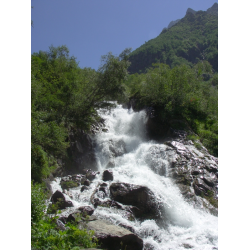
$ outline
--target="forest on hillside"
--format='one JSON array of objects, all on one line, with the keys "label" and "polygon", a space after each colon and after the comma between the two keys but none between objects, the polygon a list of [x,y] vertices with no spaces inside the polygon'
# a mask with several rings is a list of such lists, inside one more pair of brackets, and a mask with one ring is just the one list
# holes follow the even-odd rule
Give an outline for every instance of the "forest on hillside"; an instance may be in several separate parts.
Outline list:
[{"label": "forest on hillside", "polygon": [[186,64],[191,67],[192,67],[201,60],[206,60],[211,64],[214,71],[218,73],[218,15],[210,14],[210,12],[202,11],[197,11],[195,14],[188,12],[185,17],[180,20],[170,28],[164,28],[159,36],[150,40],[132,52],[129,58],[131,64],[128,70],[131,73],[145,73],[147,68],[151,67],[152,63],[162,63],[167,64],[172,68],[179,65]]}]

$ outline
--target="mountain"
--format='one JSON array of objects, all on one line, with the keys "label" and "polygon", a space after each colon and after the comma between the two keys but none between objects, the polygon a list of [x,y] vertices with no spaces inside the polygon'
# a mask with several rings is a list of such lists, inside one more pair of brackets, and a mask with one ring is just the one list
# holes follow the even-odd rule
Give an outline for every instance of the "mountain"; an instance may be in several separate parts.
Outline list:
[{"label": "mountain", "polygon": [[160,35],[155,38],[150,40],[132,52],[129,58],[131,64],[128,70],[131,74],[145,72],[147,68],[151,67],[152,63],[164,63],[173,67],[184,63],[192,66],[201,60],[207,60],[213,67],[214,71],[218,72],[218,4],[216,3],[206,11],[195,11],[189,8],[187,10],[185,17],[179,20],[170,22],[168,28],[164,28],[160,34]]},{"label": "mountain", "polygon": [[181,20],[182,19],[178,19],[174,21],[172,21],[170,22],[167,28],[169,29],[170,28]]},{"label": "mountain", "polygon": [[211,8],[207,9],[207,13],[210,14],[219,16],[218,15],[218,5],[216,2]]}]

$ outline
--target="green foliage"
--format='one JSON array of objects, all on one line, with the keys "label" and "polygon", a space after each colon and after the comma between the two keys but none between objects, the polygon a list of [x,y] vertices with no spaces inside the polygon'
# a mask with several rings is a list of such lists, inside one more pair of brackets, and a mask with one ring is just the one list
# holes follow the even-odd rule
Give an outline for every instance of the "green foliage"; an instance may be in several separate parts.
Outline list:
[{"label": "green foliage", "polygon": [[44,191],[44,186],[41,184],[39,184],[31,182],[31,221],[32,223],[36,223],[41,220],[44,215],[44,212],[46,208],[45,201],[47,197]]},{"label": "green foliage", "polygon": [[81,69],[76,61],[76,58],[69,56],[69,49],[65,46],[53,47],[52,45],[47,52],[42,51],[32,54],[31,63],[31,118],[31,139],[32,145],[31,147],[32,179],[38,182],[47,177],[56,167],[56,159],[67,156],[66,151],[69,145],[68,134],[73,129],[79,128],[86,131],[90,130],[92,124],[100,119],[97,112],[99,108],[107,108],[111,106],[110,100],[115,100],[123,96],[124,89],[122,82],[126,77],[129,64],[128,59],[129,49],[124,50],[118,58],[110,53],[102,58],[102,64],[98,71],[88,68]]},{"label": "green foliage", "polygon": [[218,15],[211,15],[206,12],[199,11],[194,14],[189,13],[170,29],[163,29],[160,35],[155,38],[150,40],[131,53],[129,59],[131,63],[129,70],[130,73],[137,73],[141,72],[145,73],[147,68],[151,67],[152,63],[162,63],[167,64],[172,68],[179,65],[184,64],[191,66],[202,60],[208,61],[212,66],[213,70],[218,71]]},{"label": "green foliage", "polygon": [[78,186],[80,185],[76,182],[71,180],[67,181],[65,181],[61,182],[61,186],[64,190],[65,189],[69,190],[69,188],[73,188]]},{"label": "green foliage", "polygon": [[[56,224],[56,220],[58,219],[58,216],[50,217],[45,213],[46,208],[46,204],[45,204],[47,196],[45,191],[45,187],[41,184],[31,182],[31,243],[32,247],[38,250],[52,249],[55,250],[68,250],[78,246],[83,247],[97,247],[97,242],[93,238],[94,232],[92,231],[82,230],[78,229],[76,225],[70,224],[71,223],[66,224],[66,230],[64,231],[59,230]],[[53,209],[58,210],[58,204],[54,204]]]},{"label": "green foliage", "polygon": [[70,224],[71,223],[66,224],[66,230],[64,231],[59,230],[55,222],[58,217],[49,218],[48,216],[41,220],[37,223],[31,229],[31,243],[32,247],[38,250],[62,250],[79,249],[76,247],[86,248],[97,247],[97,242],[93,239],[94,231],[88,231],[85,229],[78,229],[76,225]]}]

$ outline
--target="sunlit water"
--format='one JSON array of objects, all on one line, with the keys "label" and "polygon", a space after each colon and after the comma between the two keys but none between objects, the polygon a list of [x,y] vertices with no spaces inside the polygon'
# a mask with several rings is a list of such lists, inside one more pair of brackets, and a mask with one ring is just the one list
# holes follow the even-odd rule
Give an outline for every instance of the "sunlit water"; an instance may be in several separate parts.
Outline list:
[{"label": "sunlit water", "polygon": [[[164,219],[160,221],[146,220],[142,222],[138,221],[131,221],[127,220],[123,213],[124,211],[113,208],[96,207],[94,214],[98,217],[109,220],[117,225],[122,224],[133,228],[136,234],[143,239],[145,248],[158,250],[177,249],[217,249],[218,243],[218,218],[204,211],[193,208],[192,205],[185,202],[179,190],[168,176],[168,156],[165,145],[148,140],[145,129],[146,115],[144,111],[138,112],[124,109],[119,105],[110,111],[99,110],[100,114],[105,120],[105,124],[108,132],[99,134],[93,137],[96,147],[96,154],[98,161],[98,168],[101,173],[107,168],[112,168],[114,179],[112,182],[122,182],[146,186],[153,192],[156,197],[164,206],[162,213]],[[81,193],[79,187],[71,190],[71,197],[66,194],[66,199],[71,200],[75,207],[86,205],[92,206],[89,199],[96,186],[101,180],[102,175],[98,175],[96,179],[91,183],[90,189]],[[57,190],[63,191],[59,185],[60,177],[52,183],[53,192]],[[64,214],[69,214],[74,208],[70,208]]]}]

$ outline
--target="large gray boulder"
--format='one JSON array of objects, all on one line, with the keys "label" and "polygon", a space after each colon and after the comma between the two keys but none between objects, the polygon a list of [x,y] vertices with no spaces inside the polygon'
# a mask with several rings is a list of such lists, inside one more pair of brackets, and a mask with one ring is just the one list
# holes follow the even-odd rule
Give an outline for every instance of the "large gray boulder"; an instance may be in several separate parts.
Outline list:
[{"label": "large gray boulder", "polygon": [[160,205],[155,198],[154,194],[151,190],[144,186],[137,185],[125,183],[112,183],[110,186],[110,194],[112,199],[125,205],[130,205],[132,206],[132,210],[135,216],[139,218],[145,218],[149,219],[158,218],[160,214],[158,208],[159,210]]},{"label": "large gray boulder", "polygon": [[101,247],[108,250],[118,250],[122,249],[131,250],[142,250],[143,248],[143,240],[133,233],[126,229],[119,226],[114,225],[106,221],[102,220],[94,220],[92,221],[87,222],[89,223],[82,222],[78,224],[79,229],[84,229],[86,226],[88,230],[94,230],[96,236]]}]

